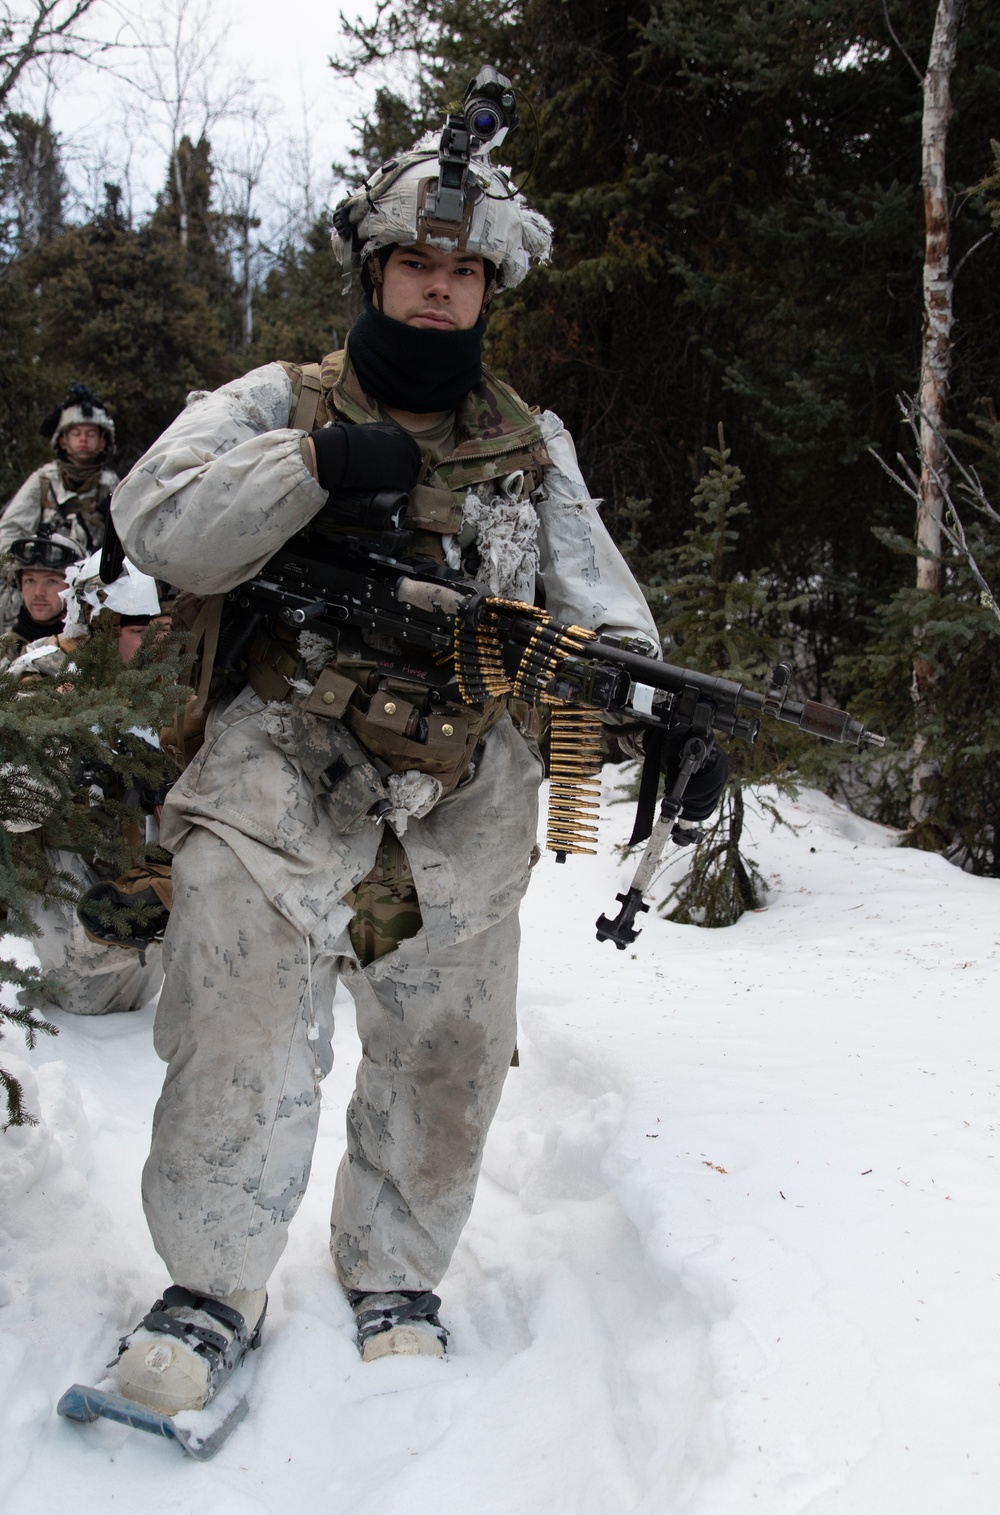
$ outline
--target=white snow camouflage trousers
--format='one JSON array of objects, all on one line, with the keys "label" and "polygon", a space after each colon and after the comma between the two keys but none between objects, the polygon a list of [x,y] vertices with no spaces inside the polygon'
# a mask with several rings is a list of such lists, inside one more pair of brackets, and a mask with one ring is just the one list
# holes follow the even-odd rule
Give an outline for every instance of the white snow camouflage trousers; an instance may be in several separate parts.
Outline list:
[{"label": "white snow camouflage trousers", "polygon": [[[138,952],[113,945],[104,945],[89,940],[71,904],[49,899],[41,904],[35,916],[41,935],[31,939],[44,972],[51,973],[60,985],[50,1001],[57,1010],[80,1015],[101,1015],[138,1009],[155,997],[163,979],[159,942],[146,949],[144,967]],[[67,850],[46,847],[46,855],[52,871],[70,874],[84,891],[100,879],[82,856]]]},{"label": "white snow camouflage trousers", "polygon": [[370,1290],[434,1288],[444,1273],[472,1205],[485,1140],[516,1042],[517,910],[484,931],[452,945],[429,945],[425,930],[367,968],[310,947],[309,940],[276,910],[224,840],[196,826],[175,859],[173,909],[163,951],[167,975],[155,1023],[155,1047],[168,1066],[143,1179],[143,1200],[153,1239],[175,1282],[219,1296],[264,1286],[280,1256],[308,1179],[320,1108],[320,1080],[331,1069],[332,1005],[338,967],[354,999],[363,1054],[347,1119],[347,1151],[337,1178],[331,1221],[331,1250],[338,1276],[346,1287]]}]

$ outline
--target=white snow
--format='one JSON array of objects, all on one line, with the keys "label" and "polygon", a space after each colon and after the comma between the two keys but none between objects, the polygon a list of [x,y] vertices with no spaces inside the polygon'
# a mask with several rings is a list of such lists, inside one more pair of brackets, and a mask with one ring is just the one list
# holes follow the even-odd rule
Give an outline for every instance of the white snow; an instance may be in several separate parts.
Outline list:
[{"label": "white snow", "polygon": [[248,1376],[252,1412],[212,1463],[196,1464],[170,1444],[104,1421],[85,1428],[57,1419],[54,1404],[70,1381],[96,1382],[117,1341],[166,1282],[142,1221],[138,1182],[161,1071],[151,1045],[152,1010],[90,1021],[59,1016],[60,1034],[27,1055],[12,1032],[2,1042],[0,1061],[20,1072],[41,1124],[0,1134],[0,1510],[9,1515],[282,1515],[293,1509],[359,1515],[815,1515],[994,1515],[1000,1504],[1000,1217],[997,1204],[999,882],[972,878],[810,791],[778,804],[794,829],[751,815],[749,849],[773,885],[767,909],[724,931],[674,926],[650,912],[638,943],[624,953],[594,941],[594,922],[632,875],[613,850],[630,824],[628,806],[607,806],[599,859],[541,860],[523,915],[520,1056],[493,1127],[474,1213],[442,1288],[451,1358],[360,1364],[326,1249],[328,1211],[357,1046],[345,998],[311,1185],[272,1285],[267,1339]]}]

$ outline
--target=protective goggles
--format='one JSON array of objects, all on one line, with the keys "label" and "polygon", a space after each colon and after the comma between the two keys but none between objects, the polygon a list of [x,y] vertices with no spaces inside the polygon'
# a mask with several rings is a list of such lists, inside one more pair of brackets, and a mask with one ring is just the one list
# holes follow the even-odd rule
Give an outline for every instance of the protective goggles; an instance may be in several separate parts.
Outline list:
[{"label": "protective goggles", "polygon": [[42,568],[52,571],[62,571],[81,557],[77,548],[42,536],[30,539],[21,539],[13,542],[9,550],[12,557],[23,568]]}]

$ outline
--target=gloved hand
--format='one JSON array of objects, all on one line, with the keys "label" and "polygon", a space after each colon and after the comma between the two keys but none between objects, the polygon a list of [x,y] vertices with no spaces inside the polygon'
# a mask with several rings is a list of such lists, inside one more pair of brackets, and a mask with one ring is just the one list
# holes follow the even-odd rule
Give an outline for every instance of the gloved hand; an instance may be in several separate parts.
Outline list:
[{"label": "gloved hand", "polygon": [[318,483],[330,493],[341,489],[410,491],[416,482],[421,464],[420,449],[412,437],[400,427],[392,423],[345,425],[339,423],[312,431],[311,439],[315,449]]},{"label": "gloved hand", "polygon": [[[697,822],[706,820],[717,807],[730,771],[727,753],[710,738],[707,756],[701,767],[691,776],[683,796],[681,814],[684,819]],[[675,782],[680,770],[683,749],[688,733],[676,732],[666,735],[661,754],[661,766],[668,787]]]}]

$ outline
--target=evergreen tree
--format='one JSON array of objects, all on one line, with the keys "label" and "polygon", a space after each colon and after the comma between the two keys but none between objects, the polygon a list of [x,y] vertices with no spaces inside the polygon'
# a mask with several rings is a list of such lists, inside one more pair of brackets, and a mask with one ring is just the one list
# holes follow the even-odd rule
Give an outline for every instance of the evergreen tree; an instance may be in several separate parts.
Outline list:
[{"label": "evergreen tree", "polygon": [[19,355],[22,371],[31,360],[44,372],[49,393],[62,394],[70,381],[82,373],[106,401],[116,421],[118,470],[131,465],[178,413],[189,390],[215,387],[240,372],[240,363],[226,336],[210,276],[203,284],[194,278],[196,253],[187,260],[156,218],[137,232],[124,225],[112,195],[102,215],[88,225],[73,227],[23,260],[19,283],[31,292],[32,328]]},{"label": "evergreen tree", "polygon": [[[766,576],[756,573],[744,577],[734,566],[741,525],[749,518],[749,506],[735,499],[745,480],[741,470],[731,460],[720,424],[717,447],[705,449],[710,466],[695,489],[692,504],[695,524],[685,532],[683,545],[650,556],[647,598],[657,616],[667,661],[765,689],[771,670],[788,647],[789,615],[802,606],[803,598],[782,599]],[[695,851],[688,874],[674,890],[670,920],[714,927],[733,924],[747,910],[761,907],[766,889],[755,864],[740,851],[744,813],[743,791],[748,785],[775,784],[780,788],[790,783],[804,739],[774,721],[764,721],[757,741],[751,745],[735,739],[725,743],[730,757],[730,779],[723,799]]]},{"label": "evergreen tree", "polygon": [[333,258],[330,245],[331,219],[326,213],[313,224],[303,247],[287,246],[281,250],[255,298],[254,338],[249,360],[258,364],[280,359],[296,362],[316,361],[330,351],[343,346],[346,334],[360,307],[356,290],[345,296],[342,292],[343,272],[338,262]]},{"label": "evergreen tree", "polygon": [[[124,798],[139,780],[154,788],[173,773],[166,755],[153,752],[130,731],[135,726],[158,729],[174,717],[182,692],[177,683],[177,649],[172,639],[157,639],[152,629],[129,665],[120,663],[116,640],[100,631],[75,649],[66,680],[36,679],[29,685],[0,672],[0,748],[4,755],[0,788],[0,898],[4,904],[6,933],[29,939],[38,933],[34,918],[38,900],[52,898],[73,902],[76,892],[72,878],[52,872],[44,847],[63,848],[99,857],[121,872],[145,856],[141,813]],[[23,1030],[30,1047],[39,1032],[56,1032],[40,1015],[48,1000],[48,980],[35,969],[20,969],[11,956],[1,955],[0,984],[9,990],[0,1006],[0,1037],[6,1025]],[[17,1081],[0,1066],[0,1086],[6,1094],[9,1124],[30,1122]],[[98,809],[92,804],[91,783],[96,772],[106,793]],[[20,1004],[9,1004],[10,991],[19,992]]]},{"label": "evergreen tree", "polygon": [[9,113],[0,124],[0,234],[8,258],[51,240],[63,230],[66,183],[60,160],[58,139],[47,115],[40,121],[24,113]]},{"label": "evergreen tree", "polygon": [[223,342],[234,353],[242,346],[242,323],[240,293],[232,272],[227,247],[230,228],[224,215],[213,207],[214,170],[210,143],[204,136],[194,145],[187,136],[182,138],[170,164],[155,210],[143,232],[149,244],[160,243],[176,255],[187,281],[205,292]]},{"label": "evergreen tree", "polygon": [[[866,648],[858,654],[844,654],[833,675],[859,691],[853,699],[860,715],[891,734],[891,746],[876,758],[870,755],[859,761],[869,791],[861,799],[865,812],[906,832],[904,844],[938,851],[972,872],[1000,878],[1000,833],[996,819],[1000,802],[1000,719],[992,693],[1000,681],[1000,628],[996,592],[1000,587],[1000,516],[989,498],[1000,499],[1000,426],[990,408],[973,434],[955,434],[947,445],[953,465],[951,483],[946,486],[945,549],[940,556],[941,594],[910,586],[899,591],[870,618]],[[918,715],[905,674],[918,640],[922,658],[926,645],[929,679],[918,704],[923,759],[931,769],[928,815],[912,825],[913,741]],[[918,548],[907,537],[884,533],[884,544],[911,564]],[[917,491],[914,479],[903,485],[911,499]],[[964,501],[960,515],[952,496],[954,491]]]}]

